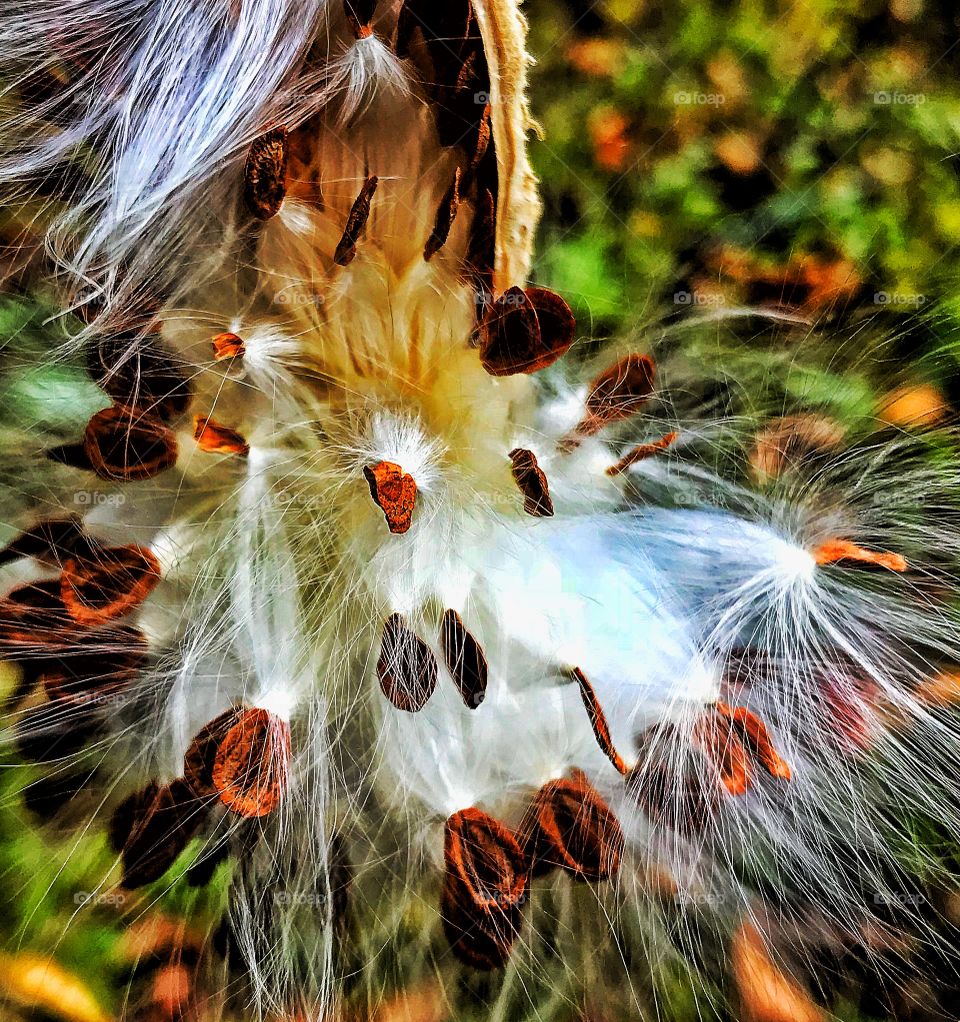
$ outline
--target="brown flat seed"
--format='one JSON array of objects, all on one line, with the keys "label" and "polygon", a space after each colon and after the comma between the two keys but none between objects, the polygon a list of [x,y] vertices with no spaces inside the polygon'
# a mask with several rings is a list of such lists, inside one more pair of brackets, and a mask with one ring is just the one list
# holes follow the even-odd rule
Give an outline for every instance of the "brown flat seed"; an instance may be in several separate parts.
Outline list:
[{"label": "brown flat seed", "polygon": [[654,368],[652,360],[645,355],[629,354],[597,376],[591,383],[586,403],[586,414],[576,430],[582,435],[592,435],[606,426],[630,417],[637,413],[649,399],[654,387]]},{"label": "brown flat seed", "polygon": [[47,656],[66,642],[78,631],[78,626],[63,603],[59,579],[47,579],[19,586],[0,600],[0,655],[15,661],[29,661],[35,658]]},{"label": "brown flat seed", "polygon": [[650,443],[640,444],[633,448],[617,462],[606,470],[607,476],[617,476],[625,472],[634,464],[651,457],[668,448],[675,442],[679,434],[675,432],[669,432],[659,439]]},{"label": "brown flat seed", "polygon": [[372,24],[376,7],[376,0],[343,0],[343,6],[350,28],[357,40],[368,38],[373,34]]},{"label": "brown flat seed", "polygon": [[466,629],[459,615],[452,608],[444,612],[441,625],[440,638],[445,662],[466,706],[474,710],[484,701],[488,680],[488,665],[484,652],[472,634]]},{"label": "brown flat seed", "polygon": [[675,725],[655,725],[637,737],[640,750],[637,764],[625,777],[625,787],[655,827],[670,829],[682,834],[699,834],[710,824],[722,803],[723,790],[714,772],[694,768],[688,757],[681,754],[677,744],[681,740]]},{"label": "brown flat seed", "polygon": [[527,887],[528,871],[526,858],[514,835],[501,823],[475,806],[453,813],[446,821],[444,839],[445,883],[458,898],[477,912],[497,912],[523,903]]},{"label": "brown flat seed", "polygon": [[492,375],[499,376],[536,372],[547,367],[564,355],[573,343],[576,324],[570,308],[560,296],[545,289],[512,287],[497,299],[488,310],[480,325],[480,357],[483,368]]},{"label": "brown flat seed", "polygon": [[132,889],[146,885],[160,878],[174,863],[198,829],[203,819],[203,808],[181,779],[166,785],[159,785],[153,782],[121,803],[113,815],[110,827],[111,844],[123,857],[123,886]]},{"label": "brown flat seed", "polygon": [[184,757],[184,780],[198,798],[211,798],[219,794],[213,779],[213,773],[216,756],[223,741],[230,730],[240,719],[241,712],[239,708],[233,707],[221,714],[202,728],[194,738]]},{"label": "brown flat seed", "polygon": [[584,673],[579,667],[575,667],[572,672],[574,679],[580,687],[581,696],[597,741],[604,754],[621,775],[628,774],[628,768],[614,746],[606,718],[595,691]]},{"label": "brown flat seed", "polygon": [[243,710],[237,721],[227,732],[221,742],[215,757],[212,778],[222,803],[235,813],[246,818],[265,817],[276,809],[285,794],[290,760],[290,729],[287,723],[267,710],[256,708]]},{"label": "brown flat seed", "polygon": [[477,289],[478,318],[482,321],[484,313],[492,300],[495,257],[496,205],[493,192],[486,188],[478,197],[464,265],[464,279]]},{"label": "brown flat seed", "polygon": [[215,360],[220,361],[235,358],[241,358],[245,353],[245,343],[237,334],[225,332],[212,337],[212,344]]},{"label": "brown flat seed", "polygon": [[207,453],[230,454],[245,457],[249,455],[249,445],[241,434],[235,430],[220,423],[209,417],[203,416],[196,416],[194,420],[194,438],[199,448]]},{"label": "brown flat seed", "polygon": [[373,500],[384,513],[390,532],[396,534],[405,534],[411,526],[417,495],[417,487],[414,478],[402,470],[401,466],[391,462],[381,461],[375,465],[364,467],[363,472],[368,483]]},{"label": "brown flat seed", "polygon": [[424,259],[429,262],[436,253],[441,250],[446,243],[452,226],[459,210],[461,173],[459,166],[455,172],[453,183],[441,201],[437,211],[435,223],[431,234],[427,241],[424,251]]},{"label": "brown flat seed", "polygon": [[280,211],[286,192],[287,158],[287,128],[281,125],[266,132],[252,143],[245,162],[243,194],[247,207],[254,216],[261,220],[271,219]]},{"label": "brown flat seed", "polygon": [[334,256],[334,264],[344,267],[351,263],[357,254],[357,244],[369,218],[373,196],[376,192],[379,179],[375,175],[367,178],[349,213],[343,235],[336,249]]},{"label": "brown flat seed", "polygon": [[84,529],[82,520],[78,515],[62,519],[43,519],[32,528],[21,533],[13,541],[0,551],[0,566],[22,557],[29,557],[54,565],[60,565],[67,559],[79,552],[88,552],[91,548],[91,542]]},{"label": "brown flat seed", "polygon": [[118,405],[135,408],[168,422],[185,412],[190,402],[191,394],[184,364],[178,364],[175,358],[163,344],[156,332],[158,325],[154,323],[147,326],[155,333],[147,333],[134,329],[102,337],[88,349],[87,368],[92,378]]},{"label": "brown flat seed", "polygon": [[15,727],[15,739],[18,756],[27,762],[48,763],[75,757],[91,739],[100,735],[104,726],[100,717],[89,707],[47,703],[30,708],[21,715]]},{"label": "brown flat seed", "polygon": [[492,817],[474,807],[452,814],[445,827],[444,848],[446,869],[441,899],[441,910],[445,933],[456,956],[467,965],[486,970],[501,967],[507,960],[520,931],[528,877],[528,865],[523,851],[510,831]]},{"label": "brown flat seed", "polygon": [[376,667],[381,689],[386,697],[397,709],[407,712],[418,712],[424,707],[436,688],[438,676],[438,665],[433,652],[407,625],[402,615],[396,613],[389,616],[383,626],[380,652]]},{"label": "brown flat seed", "polygon": [[491,104],[486,105],[477,130],[477,138],[474,148],[474,152],[471,160],[470,169],[471,174],[475,174],[486,154],[492,139],[491,112]]},{"label": "brown flat seed", "polygon": [[144,635],[137,629],[124,626],[113,626],[88,633],[75,639],[54,654],[32,665],[50,700],[94,708],[103,705],[125,691],[139,676],[146,663],[148,655],[148,644]]},{"label": "brown flat seed", "polygon": [[521,827],[522,841],[533,875],[543,875],[558,866],[577,880],[595,882],[609,879],[619,871],[624,845],[624,837],[619,822],[600,795],[581,771],[575,771],[573,778],[553,780],[539,789]]},{"label": "brown flat seed", "polygon": [[143,603],[161,580],[161,568],[158,560],[149,548],[132,545],[123,547],[97,547],[84,556],[69,558],[64,565],[61,577],[61,596],[70,616],[81,625],[94,626],[125,615]]},{"label": "brown flat seed", "polygon": [[553,517],[554,507],[549,491],[548,479],[540,468],[533,452],[526,449],[516,448],[510,452],[513,478],[524,497],[524,512],[535,517]]},{"label": "brown flat seed", "polygon": [[778,753],[769,734],[766,724],[756,715],[744,707],[730,708],[718,703],[718,711],[725,713],[729,716],[734,726],[739,732],[761,765],[771,776],[784,780],[792,780],[792,771],[789,765]]},{"label": "brown flat seed", "polygon": [[455,885],[447,884],[442,889],[440,906],[443,929],[455,957],[466,966],[482,971],[491,971],[505,966],[522,929],[523,915],[522,905],[511,905],[499,911],[476,912],[463,898],[458,896]]},{"label": "brown flat seed", "polygon": [[753,785],[754,768],[748,750],[740,736],[732,726],[728,716],[718,711],[712,711],[697,722],[693,739],[703,750],[718,772],[719,779],[730,795],[737,796],[745,794]]},{"label": "brown flat seed", "polygon": [[818,547],[814,552],[814,557],[818,565],[836,564],[880,568],[902,573],[907,570],[908,564],[905,558],[898,553],[871,551],[846,540],[831,540]]},{"label": "brown flat seed", "polygon": [[114,405],[95,414],[87,425],[83,440],[83,452],[91,468],[101,478],[113,481],[137,481],[153,477],[174,465],[178,454],[177,440],[172,431],[158,418],[126,406]]}]

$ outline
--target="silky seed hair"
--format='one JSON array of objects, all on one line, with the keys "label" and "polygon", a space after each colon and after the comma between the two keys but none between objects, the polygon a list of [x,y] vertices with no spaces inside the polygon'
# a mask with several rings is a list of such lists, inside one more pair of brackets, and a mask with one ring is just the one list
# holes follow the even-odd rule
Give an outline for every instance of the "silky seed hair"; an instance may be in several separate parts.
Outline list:
[{"label": "silky seed hair", "polygon": [[[72,191],[45,209],[44,282],[56,310],[43,326],[49,359],[86,365],[85,421],[17,430],[3,441],[31,483],[4,497],[0,653],[20,678],[5,733],[41,778],[84,768],[115,863],[103,883],[162,896],[183,864],[201,887],[223,866],[228,878],[204,963],[220,980],[217,1000],[248,1017],[323,1018],[351,1002],[374,1003],[392,984],[442,979],[452,1003],[476,972],[490,973],[490,1017],[520,1017],[544,987],[577,1004],[612,986],[631,991],[630,962],[644,952],[653,984],[703,950],[702,930],[677,905],[703,905],[702,925],[731,935],[745,918],[770,942],[757,905],[777,886],[786,916],[800,899],[853,929],[873,920],[863,892],[894,893],[902,873],[891,807],[911,807],[956,836],[955,733],[931,694],[958,658],[951,583],[935,565],[958,549],[946,469],[924,468],[902,441],[883,451],[846,450],[839,438],[804,433],[830,456],[812,481],[752,492],[701,455],[705,445],[740,441],[738,422],[682,419],[673,403],[684,381],[657,367],[655,336],[604,348],[596,366],[566,300],[527,279],[540,201],[529,165],[524,19],[510,0],[223,0],[74,0],[4,9],[0,24],[4,90],[0,182],[10,202],[24,201],[51,166],[72,171]],[[781,475],[784,421],[744,456],[770,477]],[[945,511],[935,534],[888,495]],[[105,495],[79,515],[77,493]]]}]

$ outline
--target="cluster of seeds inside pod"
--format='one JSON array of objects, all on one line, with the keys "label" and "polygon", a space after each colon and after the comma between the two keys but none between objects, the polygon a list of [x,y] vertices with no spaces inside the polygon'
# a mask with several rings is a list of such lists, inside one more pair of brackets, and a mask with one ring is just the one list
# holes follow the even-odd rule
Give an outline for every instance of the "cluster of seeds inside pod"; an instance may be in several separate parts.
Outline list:
[{"label": "cluster of seeds inside pod", "polygon": [[[0,658],[17,665],[21,678],[16,702],[26,702],[15,723],[16,744],[23,760],[50,765],[80,753],[90,741],[102,735],[113,712],[149,667],[151,656],[148,640],[132,620],[161,580],[161,565],[151,549],[139,545],[111,546],[90,534],[78,516],[57,519],[43,519],[17,536],[0,552],[0,565],[28,559],[57,575],[21,583],[0,598]],[[44,805],[71,797],[70,781],[59,767],[55,777],[37,787],[38,797]]]}]

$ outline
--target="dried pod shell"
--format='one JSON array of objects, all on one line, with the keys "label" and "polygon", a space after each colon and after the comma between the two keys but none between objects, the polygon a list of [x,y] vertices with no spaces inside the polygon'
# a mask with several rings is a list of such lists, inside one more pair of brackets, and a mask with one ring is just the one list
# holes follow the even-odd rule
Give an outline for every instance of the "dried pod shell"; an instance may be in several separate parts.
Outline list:
[{"label": "dried pod shell", "polygon": [[334,258],[334,263],[339,266],[345,267],[353,261],[357,252],[357,244],[369,218],[373,196],[376,192],[379,181],[378,177],[372,176],[367,178],[361,190],[350,211],[342,237],[335,251]]},{"label": "dried pod shell", "polygon": [[213,784],[219,793],[220,801],[236,814],[246,818],[264,817],[277,808],[286,790],[290,756],[290,731],[288,723],[266,710],[255,708],[243,710],[237,720],[224,736],[216,753],[212,775]]},{"label": "dried pod shell", "polygon": [[613,743],[607,720],[593,686],[580,668],[574,668],[572,674],[580,689],[581,696],[597,741],[604,754],[618,771],[624,775],[628,773],[628,769],[624,761],[617,751]]},{"label": "dried pod shell", "polygon": [[630,417],[639,412],[653,392],[655,371],[652,360],[647,356],[635,353],[626,356],[596,377],[591,383],[586,402],[586,414],[576,430],[582,435],[591,435],[608,425]]},{"label": "dried pod shell", "polygon": [[168,785],[159,785],[153,782],[121,803],[114,812],[110,827],[111,846],[123,856],[123,885],[132,889],[146,885],[160,878],[174,863],[198,829],[203,819],[203,810],[183,780],[177,780]]},{"label": "dried pod shell", "polygon": [[161,569],[159,562],[150,549],[135,545],[121,547],[94,547],[86,556],[69,558],[64,565],[61,577],[61,596],[70,616],[80,624],[86,626],[95,626],[124,615],[142,604],[160,581]]},{"label": "dried pod shell", "polygon": [[510,452],[513,478],[524,497],[524,512],[535,517],[553,517],[554,507],[549,491],[549,485],[545,474],[540,468],[534,453],[528,449],[516,448]]},{"label": "dried pod shell", "polygon": [[538,790],[521,827],[522,842],[534,876],[545,874],[554,868],[561,868],[577,880],[597,882],[609,879],[619,871],[624,845],[624,837],[619,822],[600,795],[581,772],[577,771],[571,779],[560,779],[550,782]]},{"label": "dried pod shell", "polygon": [[211,798],[219,794],[213,778],[214,767],[217,754],[223,741],[230,730],[240,719],[241,709],[234,707],[221,714],[202,728],[194,738],[184,757],[184,780],[198,798]]},{"label": "dried pod shell", "polygon": [[279,212],[286,194],[287,158],[287,130],[285,126],[279,126],[264,133],[252,143],[245,162],[243,192],[247,208],[258,220],[269,220]]},{"label": "dried pod shell", "polygon": [[249,445],[240,433],[230,427],[226,426],[207,416],[196,416],[194,420],[194,438],[199,448],[205,452],[210,453],[235,455],[241,457],[247,457],[249,453]]},{"label": "dried pod shell", "polygon": [[380,652],[376,667],[381,689],[386,697],[397,709],[407,712],[417,712],[424,707],[436,688],[438,676],[438,665],[433,652],[407,625],[402,615],[395,613],[386,620],[383,627]]},{"label": "dried pod shell", "polygon": [[384,513],[390,532],[396,534],[406,533],[410,528],[417,495],[417,486],[413,477],[396,464],[388,461],[382,461],[372,466],[364,467],[363,472],[368,483],[373,500]]},{"label": "dried pod shell", "polygon": [[511,287],[489,307],[479,327],[481,364],[488,373],[498,376],[533,373],[548,367],[564,355],[573,343],[576,324],[569,306],[559,295],[545,289]]},{"label": "dried pod shell", "polygon": [[175,435],[159,418],[126,406],[114,405],[94,414],[88,423],[83,437],[82,448],[90,468],[101,478],[113,481],[138,481],[154,477],[174,465],[177,459],[178,449]]},{"label": "dried pod shell", "polygon": [[475,710],[485,699],[488,678],[488,664],[482,648],[470,632],[466,629],[460,616],[451,608],[444,612],[441,624],[440,638],[445,662],[466,706]]}]

